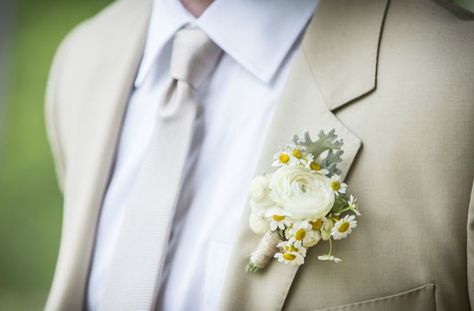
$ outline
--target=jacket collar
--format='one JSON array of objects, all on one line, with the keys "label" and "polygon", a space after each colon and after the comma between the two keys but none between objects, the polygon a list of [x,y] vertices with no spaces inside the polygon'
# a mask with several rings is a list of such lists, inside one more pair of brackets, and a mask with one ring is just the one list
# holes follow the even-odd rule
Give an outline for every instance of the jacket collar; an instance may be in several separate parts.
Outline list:
[{"label": "jacket collar", "polygon": [[308,29],[303,43],[308,62],[326,102],[328,109],[333,110],[342,106],[374,90],[376,86],[376,80],[379,40],[383,25],[387,1],[364,0],[355,2],[346,0],[331,1],[323,0],[311,25]]},{"label": "jacket collar", "polygon": [[236,0],[214,1],[200,17],[196,18],[186,11],[180,2],[175,0],[154,0],[152,14],[148,30],[147,41],[142,62],[134,85],[138,87],[151,72],[153,68],[165,68],[159,61],[165,57],[171,47],[171,39],[178,30],[188,24],[194,24],[205,32],[226,54],[233,58],[236,62],[263,82],[270,83],[293,45],[307,24],[320,0],[300,0],[296,1],[278,0]]}]

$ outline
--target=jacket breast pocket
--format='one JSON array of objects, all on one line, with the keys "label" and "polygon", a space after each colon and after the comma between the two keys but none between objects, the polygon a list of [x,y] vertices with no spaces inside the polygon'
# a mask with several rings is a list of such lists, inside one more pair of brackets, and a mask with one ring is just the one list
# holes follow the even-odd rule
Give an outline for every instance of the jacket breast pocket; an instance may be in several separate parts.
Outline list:
[{"label": "jacket breast pocket", "polygon": [[368,311],[394,311],[407,310],[427,311],[436,310],[435,297],[435,285],[429,282],[428,284],[399,293],[383,297],[371,299],[349,304],[315,310],[318,311],[345,311],[349,310]]}]

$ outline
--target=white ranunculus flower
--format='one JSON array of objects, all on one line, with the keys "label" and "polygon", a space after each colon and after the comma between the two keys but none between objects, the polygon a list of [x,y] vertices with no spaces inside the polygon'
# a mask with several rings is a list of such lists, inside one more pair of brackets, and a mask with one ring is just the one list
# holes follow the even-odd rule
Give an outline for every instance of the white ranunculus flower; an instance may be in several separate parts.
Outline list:
[{"label": "white ranunculus flower", "polygon": [[281,167],[271,176],[270,185],[270,198],[288,213],[290,217],[298,220],[307,219],[315,219],[325,217],[333,206],[335,198],[334,192],[331,188],[331,180],[325,176],[311,171],[305,168],[297,167]]}]

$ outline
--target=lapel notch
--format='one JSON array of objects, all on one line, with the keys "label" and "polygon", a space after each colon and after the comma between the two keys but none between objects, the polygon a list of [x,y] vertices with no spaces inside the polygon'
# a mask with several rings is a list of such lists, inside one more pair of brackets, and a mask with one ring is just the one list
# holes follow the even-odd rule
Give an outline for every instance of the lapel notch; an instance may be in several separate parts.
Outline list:
[{"label": "lapel notch", "polygon": [[303,48],[308,58],[308,62],[312,70],[329,109],[334,110],[376,89],[376,77],[377,71],[378,49],[386,11],[388,6],[388,0],[364,0],[360,1],[340,0],[321,0],[312,22],[307,31],[303,44]]}]

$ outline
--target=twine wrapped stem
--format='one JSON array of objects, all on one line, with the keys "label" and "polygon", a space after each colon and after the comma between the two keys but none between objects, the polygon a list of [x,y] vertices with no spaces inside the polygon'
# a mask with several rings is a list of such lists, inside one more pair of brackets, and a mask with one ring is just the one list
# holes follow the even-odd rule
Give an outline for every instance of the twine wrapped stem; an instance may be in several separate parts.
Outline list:
[{"label": "twine wrapped stem", "polygon": [[261,270],[266,267],[269,262],[278,251],[277,245],[281,242],[280,234],[276,231],[267,231],[259,243],[257,249],[251,253],[249,263],[246,267],[247,271],[253,272],[257,272]]}]

